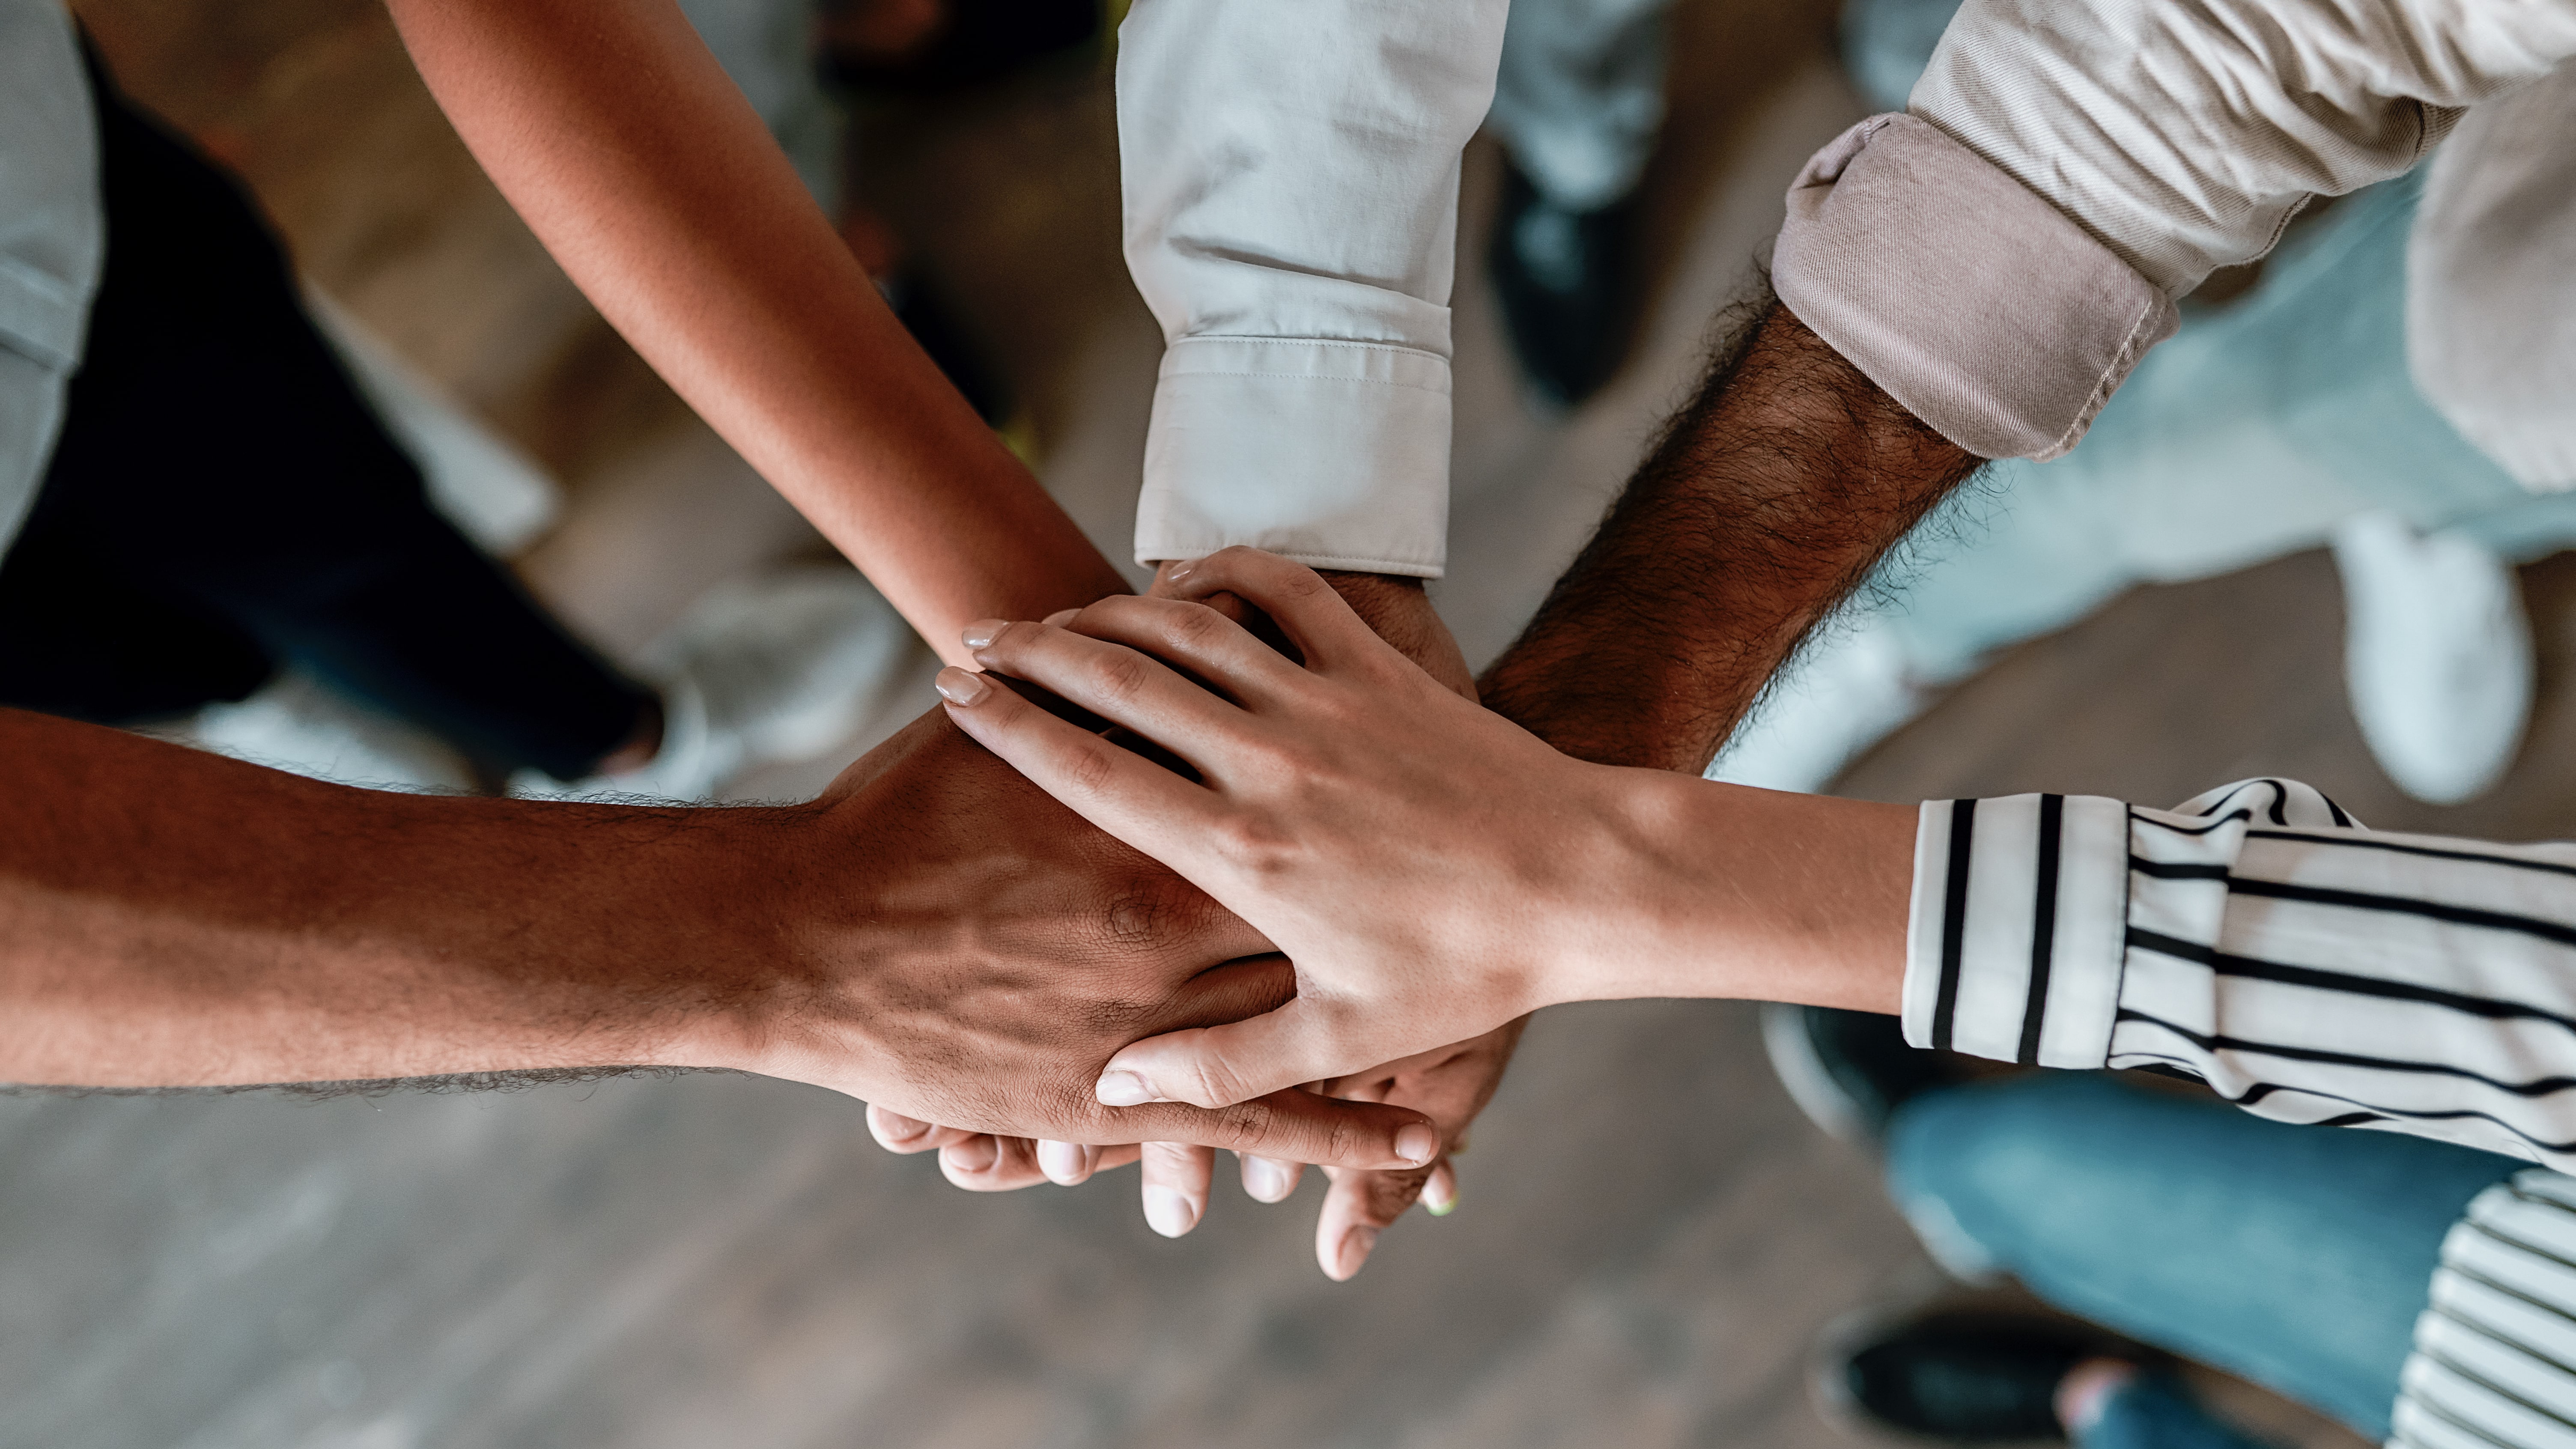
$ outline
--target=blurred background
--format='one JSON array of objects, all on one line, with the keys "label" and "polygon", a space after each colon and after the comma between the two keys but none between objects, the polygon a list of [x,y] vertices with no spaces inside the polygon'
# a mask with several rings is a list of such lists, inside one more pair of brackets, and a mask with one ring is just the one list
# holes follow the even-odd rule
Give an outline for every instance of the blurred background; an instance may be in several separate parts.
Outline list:
[{"label": "blurred background", "polygon": [[[1631,1002],[1544,1014],[1462,1161],[1458,1213],[1400,1224],[1353,1284],[1327,1283],[1310,1259],[1317,1182],[1270,1208],[1223,1187],[1207,1223],[1177,1243],[1145,1229],[1129,1175],[987,1199],[948,1189],[931,1161],[880,1154],[850,1100],[782,1082],[705,1075],[475,1095],[297,1100],[276,1095],[0,1098],[0,1448],[574,1446],[1789,1446],[1854,1442],[1810,1407],[1805,1364],[1818,1332],[1846,1310],[1936,1281],[1861,1155],[1812,1131],[1772,1080],[1749,1006]],[[634,661],[716,591],[789,565],[831,563],[822,542],[652,376],[555,269],[456,141],[370,0],[84,0],[75,7],[128,90],[250,180],[343,337],[415,414],[410,436],[541,598],[611,657]],[[2568,833],[2576,788],[2554,745],[2576,737],[2576,561],[2517,543],[2534,700],[2511,773],[2464,805],[2422,804],[2384,776],[2346,701],[2344,588],[2321,538],[2282,534],[2214,578],[2101,585],[2033,638],[1984,637],[1970,666],[1881,667],[1867,725],[1748,776],[1888,800],[2054,788],[2168,804],[2228,779],[2275,772],[2317,783],[2370,825],[2528,840]],[[1050,39],[1004,65],[918,84],[850,66],[830,90],[761,92],[764,45],[801,65],[801,8],[709,4],[696,14],[861,250],[928,309],[915,324],[1107,554],[1124,560],[1160,337],[1123,270],[1106,33]],[[1718,312],[1753,291],[1786,183],[1811,150],[1869,111],[1831,0],[1680,0],[1671,17],[1665,120],[1631,204],[1620,263],[1635,325],[1600,383],[1569,407],[1517,362],[1487,263],[1512,175],[1490,137],[1468,153],[1456,307],[1457,427],[1451,563],[1434,596],[1479,666],[1510,641],[1696,374]],[[825,753],[731,779],[732,798],[799,799],[929,701],[930,654],[909,640],[859,724]],[[2013,489],[1992,483],[1945,517],[1906,568],[2010,526]],[[2218,1388],[2232,1409],[2311,1446],[2357,1442],[2250,1390]],[[855,4],[823,15],[827,37],[903,20]],[[1817,657],[1846,658],[1875,634],[1864,610]]]}]

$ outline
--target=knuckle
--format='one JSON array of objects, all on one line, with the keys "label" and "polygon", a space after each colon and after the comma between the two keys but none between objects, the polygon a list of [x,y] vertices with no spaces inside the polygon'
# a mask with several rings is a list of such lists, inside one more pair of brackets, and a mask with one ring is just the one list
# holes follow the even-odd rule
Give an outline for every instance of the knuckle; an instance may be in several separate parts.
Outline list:
[{"label": "knuckle", "polygon": [[1115,748],[1093,738],[1086,737],[1079,742],[1069,745],[1064,762],[1064,771],[1068,782],[1074,789],[1084,792],[1097,792],[1107,788],[1116,774],[1118,763],[1111,751]]},{"label": "knuckle", "polygon": [[[1277,1113],[1268,1102],[1256,1099],[1236,1103],[1216,1109],[1215,1131],[1220,1145],[1230,1150],[1251,1151],[1269,1145],[1276,1131]],[[1201,1073],[1202,1084],[1206,1085],[1206,1072]]]},{"label": "knuckle", "polygon": [[1121,650],[1102,660],[1097,667],[1097,684],[1108,700],[1119,701],[1131,699],[1143,689],[1149,677],[1149,666],[1143,656]]}]

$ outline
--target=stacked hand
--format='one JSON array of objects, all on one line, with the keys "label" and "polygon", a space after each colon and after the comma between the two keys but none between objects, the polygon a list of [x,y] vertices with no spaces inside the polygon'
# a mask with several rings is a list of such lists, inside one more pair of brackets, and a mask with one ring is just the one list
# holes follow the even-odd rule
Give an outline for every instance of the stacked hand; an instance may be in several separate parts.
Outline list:
[{"label": "stacked hand", "polygon": [[[1524,1023],[1514,1019],[1466,1039],[1304,1085],[1321,1096],[1404,1106],[1430,1115],[1441,1131],[1442,1156],[1424,1167],[1372,1171],[1325,1164],[1331,1184],[1317,1222],[1317,1259],[1328,1276],[1346,1280],[1362,1266],[1381,1232],[1420,1199],[1437,1216],[1454,1208],[1458,1189],[1450,1157],[1464,1150],[1468,1126],[1496,1089]],[[1169,1237],[1185,1234],[1206,1216],[1216,1157],[1206,1146],[1156,1142],[1105,1147],[976,1133],[903,1116],[879,1104],[870,1108],[869,1127],[882,1145],[901,1154],[938,1150],[943,1174],[970,1191],[1007,1191],[1047,1182],[1076,1186],[1101,1171],[1141,1161],[1143,1203],[1150,1224]],[[1416,584],[1368,575],[1337,575],[1330,582],[1369,630],[1459,696],[1473,700],[1474,687],[1458,648]],[[1238,1153],[1243,1190],[1258,1201],[1277,1202],[1293,1193],[1306,1162],[1290,1155]],[[1192,589],[1196,608],[1257,628],[1263,621],[1233,593],[1205,587]],[[1155,593],[1173,596],[1181,586],[1167,570]],[[1066,611],[1048,622],[1070,623],[1078,611]]]}]

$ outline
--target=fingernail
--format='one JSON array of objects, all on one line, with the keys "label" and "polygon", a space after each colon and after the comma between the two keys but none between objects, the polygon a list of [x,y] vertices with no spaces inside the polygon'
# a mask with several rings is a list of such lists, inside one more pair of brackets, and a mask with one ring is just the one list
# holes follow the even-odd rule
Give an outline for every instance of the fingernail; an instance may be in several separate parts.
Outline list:
[{"label": "fingernail", "polygon": [[1007,626],[1007,621],[995,619],[985,619],[968,624],[961,633],[961,640],[968,649],[981,649],[989,646]]},{"label": "fingernail", "polygon": [[1179,1238],[1191,1231],[1197,1219],[1197,1212],[1188,1199],[1175,1189],[1158,1185],[1149,1185],[1143,1189],[1143,1209],[1150,1227],[1157,1233],[1168,1238]]},{"label": "fingernail", "polygon": [[1444,1182],[1437,1176],[1426,1186],[1421,1200],[1426,1210],[1434,1217],[1446,1217],[1456,1210],[1459,1201],[1455,1184]]},{"label": "fingernail", "polygon": [[1370,1255],[1379,1236],[1379,1229],[1364,1227],[1353,1227],[1343,1236],[1337,1256],[1337,1280],[1346,1281],[1357,1273]]},{"label": "fingernail", "polygon": [[941,1159],[957,1170],[968,1173],[980,1173],[991,1169],[999,1159],[999,1143],[992,1138],[979,1136],[941,1149]]},{"label": "fingernail", "polygon": [[934,688],[950,703],[963,707],[977,704],[990,693],[991,687],[981,675],[951,666],[941,669],[934,680]]},{"label": "fingernail", "polygon": [[1042,622],[1047,626],[1060,628],[1074,620],[1081,613],[1079,609],[1068,608],[1048,615]]},{"label": "fingernail", "polygon": [[1083,1145],[1061,1142],[1041,1140],[1036,1144],[1035,1156],[1042,1173],[1054,1184],[1070,1186],[1079,1184],[1088,1176],[1088,1151]]},{"label": "fingernail", "polygon": [[1242,1180],[1248,1195],[1263,1203],[1277,1203],[1288,1197],[1293,1190],[1294,1184],[1285,1165],[1270,1159],[1257,1156],[1246,1156],[1242,1163]]},{"label": "fingernail", "polygon": [[1173,564],[1165,575],[1166,582],[1177,582],[1189,576],[1202,560],[1197,558]]},{"label": "fingernail", "polygon": [[1432,1160],[1439,1147],[1438,1133],[1428,1125],[1414,1124],[1400,1129],[1394,1140],[1394,1147],[1399,1158],[1409,1165],[1420,1166]]},{"label": "fingernail", "polygon": [[1095,1085],[1095,1098],[1103,1105],[1123,1107],[1143,1104],[1156,1100],[1151,1087],[1140,1075],[1129,1071],[1119,1070],[1102,1073]]},{"label": "fingernail", "polygon": [[918,1138],[931,1130],[931,1124],[919,1121],[878,1108],[876,1122],[886,1140],[897,1142],[908,1142]]}]

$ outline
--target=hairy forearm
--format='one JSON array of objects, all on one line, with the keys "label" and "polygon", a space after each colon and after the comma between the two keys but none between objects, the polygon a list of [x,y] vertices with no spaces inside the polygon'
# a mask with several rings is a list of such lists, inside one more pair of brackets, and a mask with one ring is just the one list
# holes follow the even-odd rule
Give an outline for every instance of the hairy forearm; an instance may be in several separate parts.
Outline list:
[{"label": "hairy forearm", "polygon": [[959,627],[979,617],[1028,618],[1125,590],[1124,582],[950,387],[889,311],[754,114],[670,0],[390,0],[390,9],[423,77],[480,163],[586,295],[683,397],[866,574],[933,645],[955,655]]},{"label": "hairy forearm", "polygon": [[1481,682],[1485,702],[1569,754],[1598,762],[1698,773],[1806,633],[1859,585],[1887,550],[1981,463],[1906,412],[1774,301],[1722,351],[1697,399],[1675,418],[1589,545],[1547,598],[1531,625]]},{"label": "hairy forearm", "polygon": [[[329,785],[93,726],[0,710],[0,844],[0,1081],[128,1088],[387,1078],[640,1064],[726,1064],[712,1031],[735,1006],[717,986],[758,953],[757,912],[709,907],[758,899],[760,843],[779,812],[639,809],[404,795]],[[710,850],[704,832],[723,832],[728,849]]]}]

